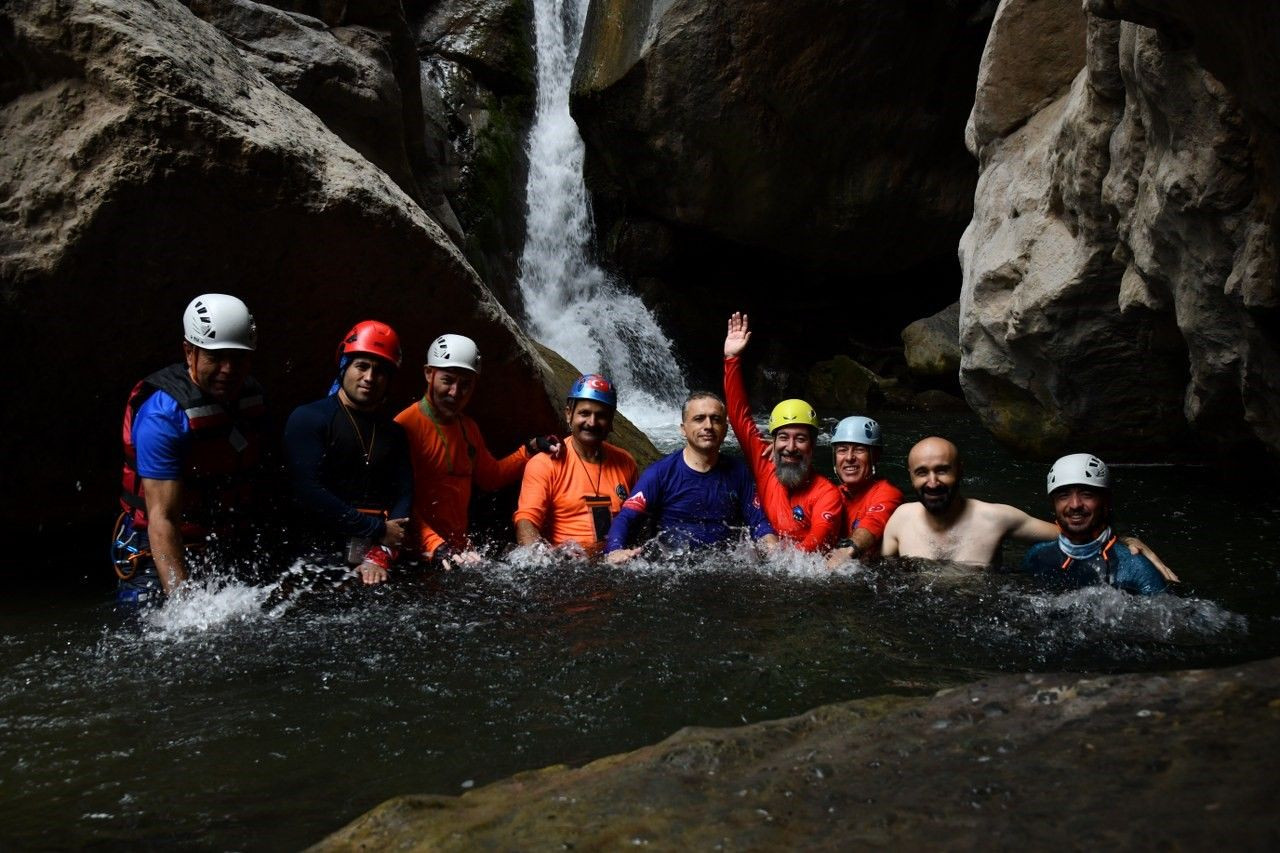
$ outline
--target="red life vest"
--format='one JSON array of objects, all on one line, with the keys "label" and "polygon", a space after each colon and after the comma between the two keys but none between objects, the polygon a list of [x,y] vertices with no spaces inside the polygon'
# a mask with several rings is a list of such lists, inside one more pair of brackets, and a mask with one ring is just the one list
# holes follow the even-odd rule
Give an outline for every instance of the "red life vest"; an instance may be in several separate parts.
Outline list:
[{"label": "red life vest", "polygon": [[124,452],[121,504],[126,511],[131,511],[134,528],[147,528],[146,507],[141,478],[136,469],[136,449],[133,439],[133,426],[138,410],[155,391],[163,391],[177,401],[189,422],[188,450],[183,463],[183,516],[182,533],[184,538],[206,536],[216,524],[218,515],[236,511],[250,501],[252,479],[260,460],[265,410],[261,386],[252,378],[247,378],[240,400],[228,407],[211,399],[191,380],[185,365],[180,363],[159,370],[137,383],[130,394],[125,408],[122,430]]}]

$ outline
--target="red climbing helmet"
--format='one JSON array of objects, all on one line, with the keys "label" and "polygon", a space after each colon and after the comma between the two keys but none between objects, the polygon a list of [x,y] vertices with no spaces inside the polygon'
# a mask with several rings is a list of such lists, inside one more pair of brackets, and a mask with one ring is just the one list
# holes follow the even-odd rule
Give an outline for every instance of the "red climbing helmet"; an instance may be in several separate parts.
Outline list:
[{"label": "red climbing helmet", "polygon": [[398,334],[388,325],[379,321],[367,320],[356,324],[344,337],[338,348],[337,357],[339,363],[344,356],[353,356],[357,354],[365,354],[374,356],[389,362],[398,368],[402,361],[402,352]]}]

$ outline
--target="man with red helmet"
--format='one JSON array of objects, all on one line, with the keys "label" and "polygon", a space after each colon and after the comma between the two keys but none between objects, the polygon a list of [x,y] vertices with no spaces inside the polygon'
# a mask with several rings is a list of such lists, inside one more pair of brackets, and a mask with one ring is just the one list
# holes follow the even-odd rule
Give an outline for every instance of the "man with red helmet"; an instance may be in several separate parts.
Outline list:
[{"label": "man with red helmet", "polygon": [[413,480],[404,430],[381,410],[394,372],[403,360],[398,336],[390,326],[370,319],[356,324],[342,340],[337,351],[338,374],[327,397],[299,407],[289,416],[284,435],[285,454],[296,501],[305,526],[311,529],[321,549],[332,554],[341,543],[332,540],[340,535],[348,564],[355,567],[365,585],[384,582],[400,548],[413,498]]},{"label": "man with red helmet", "polygon": [[245,303],[232,295],[212,293],[193,298],[184,314],[183,361],[154,372],[135,386],[127,401],[123,424],[124,455],[122,509],[113,540],[113,560],[120,579],[118,598],[124,604],[139,604],[173,592],[187,579],[193,550],[215,539],[223,543],[246,526],[253,482],[258,472],[264,411],[261,387],[249,375],[250,357],[256,346],[256,324]]},{"label": "man with red helmet", "polygon": [[481,371],[481,357],[475,341],[460,334],[443,334],[434,340],[428,350],[424,371],[426,391],[419,401],[401,411],[395,419],[407,432],[413,469],[415,498],[411,515],[410,546],[446,570],[456,563],[473,563],[481,559],[468,540],[468,512],[473,486],[491,492],[517,482],[529,458],[541,452],[560,453],[561,447],[556,436],[536,437],[499,460],[489,452],[477,423],[463,412],[473,396]]}]

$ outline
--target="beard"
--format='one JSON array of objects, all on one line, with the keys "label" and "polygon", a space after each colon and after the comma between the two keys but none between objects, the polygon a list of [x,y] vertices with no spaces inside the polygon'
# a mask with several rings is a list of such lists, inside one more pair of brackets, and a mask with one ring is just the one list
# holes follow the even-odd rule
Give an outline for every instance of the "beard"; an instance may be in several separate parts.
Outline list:
[{"label": "beard", "polygon": [[926,511],[933,515],[943,515],[949,510],[953,503],[957,492],[953,487],[940,486],[935,488],[918,490],[918,494]]},{"label": "beard", "polygon": [[778,481],[788,490],[792,490],[804,485],[810,475],[810,467],[808,462],[790,462],[782,460],[775,453],[775,470]]}]

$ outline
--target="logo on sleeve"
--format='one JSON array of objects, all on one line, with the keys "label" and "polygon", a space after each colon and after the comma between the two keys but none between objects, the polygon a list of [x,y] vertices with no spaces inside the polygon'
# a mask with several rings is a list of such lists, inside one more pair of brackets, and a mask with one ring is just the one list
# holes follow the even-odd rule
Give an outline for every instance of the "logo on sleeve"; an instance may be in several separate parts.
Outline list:
[{"label": "logo on sleeve", "polygon": [[885,511],[885,506],[883,503],[879,503],[870,507],[866,508],[865,513],[866,514],[881,512]]},{"label": "logo on sleeve", "polygon": [[824,521],[831,522],[834,517],[832,513],[828,512],[823,512],[822,517]]},{"label": "logo on sleeve", "polygon": [[623,503],[623,508],[639,512],[645,512],[647,504],[646,499],[642,491],[638,491]]},{"label": "logo on sleeve", "polygon": [[[627,498],[627,490],[623,484],[619,483],[617,486],[615,491],[619,500],[624,502]],[[637,493],[641,498],[643,501],[643,497],[641,493]]]}]

